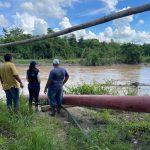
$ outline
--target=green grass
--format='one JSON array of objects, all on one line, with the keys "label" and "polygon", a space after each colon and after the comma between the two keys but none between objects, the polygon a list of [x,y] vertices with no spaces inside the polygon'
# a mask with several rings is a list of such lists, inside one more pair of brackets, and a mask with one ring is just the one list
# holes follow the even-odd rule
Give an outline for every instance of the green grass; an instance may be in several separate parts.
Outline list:
[{"label": "green grass", "polygon": [[57,150],[61,149],[63,150],[62,144],[63,143],[59,141],[63,139],[64,138],[58,138],[59,133],[61,128],[62,128],[62,124],[58,119],[46,117],[41,116],[35,113],[30,114],[28,110],[28,106],[25,105],[23,97],[22,99],[21,106],[19,114],[10,114],[5,112],[7,112],[3,103],[0,104],[0,149],[9,150],[49,150],[49,149],[53,150]]},{"label": "green grass", "polygon": [[[52,60],[54,59],[14,59],[14,63],[19,64],[28,64],[32,61],[34,60],[35,61],[39,63],[40,64],[52,64]],[[74,59],[76,58],[70,59],[72,58],[68,59],[60,59],[60,62],[63,64],[79,64],[80,59]]]},{"label": "green grass", "polygon": [[[26,103],[26,100],[22,97],[21,96],[20,110],[19,114],[8,114],[4,103],[0,102],[0,149],[7,150],[69,150],[67,149],[74,150],[81,149],[81,148],[89,146],[89,145],[82,134],[81,134],[79,130],[71,125],[67,125],[63,123],[63,120],[56,118],[50,117],[36,113],[33,112],[31,115],[29,111],[28,112],[28,107]],[[74,141],[74,137],[75,138],[77,134],[80,135],[80,140],[78,136],[78,141],[81,140],[84,144],[79,145],[77,141]],[[75,131],[77,132],[73,132],[73,130]]]},{"label": "green grass", "polygon": [[[142,114],[125,112],[121,111],[107,110],[103,109],[103,110],[96,111],[96,115],[95,113],[90,116],[92,120],[93,125],[89,129],[88,134],[93,144],[92,144],[84,138],[80,131],[75,128],[70,128],[68,131],[68,140],[70,144],[71,149],[76,150],[74,149],[96,150],[96,149],[95,145],[99,147],[102,150],[110,149],[111,150],[149,150],[150,148],[150,115],[148,114]],[[84,126],[84,123],[81,123],[81,126]]]},{"label": "green grass", "polygon": [[[40,113],[29,113],[27,104],[25,99],[21,96],[20,111],[18,115],[11,115],[6,111],[5,104],[0,101],[0,149],[7,150],[83,150],[97,150],[97,146],[102,150],[150,150],[150,114],[139,113],[120,111],[116,110],[100,109],[92,109],[86,108],[86,119],[78,118],[81,126],[85,127],[89,130],[85,130],[91,141],[88,141],[83,135],[79,129],[74,126],[70,124],[64,124],[63,119],[56,117],[49,117]],[[69,94],[110,94],[108,95],[116,94],[116,89],[109,88],[106,86],[101,85],[97,83],[89,84],[83,83],[85,84],[78,85],[68,89]],[[137,93],[132,89],[130,89],[124,94],[129,95],[136,95]],[[107,82],[108,86],[112,84],[111,82]]]},{"label": "green grass", "polygon": [[132,95],[130,96],[138,95],[138,91],[136,87],[135,88],[131,87],[122,88],[119,86],[111,86],[115,84],[111,81],[106,81],[105,84],[101,84],[96,82],[90,83],[84,83],[78,84],[74,86],[70,87],[67,87],[65,92],[68,94],[81,95],[87,95],[85,94],[94,95]]},{"label": "green grass", "polygon": [[98,144],[102,148],[108,147],[108,148],[113,150],[120,149],[132,150],[137,148],[142,150],[143,148],[148,149],[150,145],[150,137],[149,139],[150,131],[150,120],[148,119],[150,116],[149,114],[144,114],[132,113],[120,111],[110,110],[106,113],[106,110],[103,111],[105,112],[101,111],[97,112],[97,117],[95,117],[95,121],[99,121],[103,124],[98,124],[94,127],[92,131],[90,132],[93,138],[91,139],[99,139],[100,140],[94,142]]},{"label": "green grass", "polygon": [[[88,108],[87,110],[87,114],[90,114],[89,120],[92,120],[92,128],[90,123],[88,134],[94,144],[89,144],[89,141],[85,142],[84,138],[80,135],[82,133],[78,133],[77,129],[73,129],[69,131],[69,136],[70,134],[71,139],[69,138],[70,141],[74,141],[73,143],[75,147],[78,146],[78,149],[87,149],[95,150],[95,147],[91,147],[96,144],[100,149],[104,150],[108,149],[113,150],[150,150],[150,114],[142,113],[127,112],[115,110],[101,109],[94,109]],[[115,87],[110,87],[113,83],[109,81],[104,86],[101,84],[95,82],[91,84],[89,84],[85,83],[74,86],[67,89],[67,93],[72,94],[79,94],[77,95],[83,94],[104,95],[104,94],[109,95],[118,95],[119,93],[118,91],[119,89]],[[121,94],[125,95],[129,95],[133,96],[138,94],[137,88],[131,88],[129,87],[125,89],[124,88],[122,93]],[[85,124],[84,119],[81,123],[81,125],[85,126]],[[80,136],[82,140],[79,140],[78,136]]]}]

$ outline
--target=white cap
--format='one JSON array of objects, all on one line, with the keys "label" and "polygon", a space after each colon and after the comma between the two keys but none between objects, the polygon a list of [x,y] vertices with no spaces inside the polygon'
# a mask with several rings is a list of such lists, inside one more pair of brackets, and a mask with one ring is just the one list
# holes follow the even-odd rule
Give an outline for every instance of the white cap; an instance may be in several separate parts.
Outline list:
[{"label": "white cap", "polygon": [[53,62],[54,65],[58,65],[59,63],[59,59],[54,59]]}]

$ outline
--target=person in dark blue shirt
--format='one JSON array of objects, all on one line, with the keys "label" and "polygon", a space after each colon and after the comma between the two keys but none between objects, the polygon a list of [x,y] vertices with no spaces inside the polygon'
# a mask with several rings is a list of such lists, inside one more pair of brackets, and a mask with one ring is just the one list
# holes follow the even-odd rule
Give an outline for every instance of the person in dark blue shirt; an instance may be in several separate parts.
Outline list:
[{"label": "person in dark blue shirt", "polygon": [[29,98],[29,108],[31,111],[32,107],[32,103],[34,99],[35,105],[35,110],[38,111],[38,103],[40,88],[40,82],[39,69],[36,68],[37,63],[34,61],[33,60],[30,64],[29,69],[27,71],[27,75],[26,77],[28,82]]},{"label": "person in dark blue shirt", "polygon": [[69,75],[65,69],[59,66],[59,61],[58,59],[54,59],[53,62],[53,67],[54,67],[50,72],[49,77],[47,83],[45,87],[44,93],[46,94],[47,92],[47,88],[48,90],[48,97],[50,104],[52,112],[50,114],[51,116],[55,116],[56,111],[55,108],[57,105],[57,113],[60,113],[62,103],[63,95],[63,86],[67,81],[69,79]]}]

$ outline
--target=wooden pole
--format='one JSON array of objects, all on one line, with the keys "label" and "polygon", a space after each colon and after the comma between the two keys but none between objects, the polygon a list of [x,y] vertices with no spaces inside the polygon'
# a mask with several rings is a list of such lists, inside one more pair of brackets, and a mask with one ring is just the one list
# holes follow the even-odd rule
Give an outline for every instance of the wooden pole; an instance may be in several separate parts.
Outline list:
[{"label": "wooden pole", "polygon": [[45,35],[34,37],[33,38],[24,40],[18,41],[2,44],[0,44],[0,47],[12,46],[19,45],[27,44],[38,41],[44,40],[50,38],[55,37],[66,34],[79,30],[87,28],[94,26],[111,21],[112,20],[113,20],[124,17],[135,14],[147,11],[150,11],[150,3],[137,7],[131,8],[121,11],[111,14],[95,20],[81,24],[68,28],[65,29],[57,32],[52,33]]}]

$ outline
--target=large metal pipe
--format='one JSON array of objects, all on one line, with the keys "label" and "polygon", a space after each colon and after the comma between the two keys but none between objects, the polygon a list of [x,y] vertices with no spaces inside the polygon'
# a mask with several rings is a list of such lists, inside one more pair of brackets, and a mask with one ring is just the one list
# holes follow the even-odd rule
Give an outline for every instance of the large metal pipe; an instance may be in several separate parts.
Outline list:
[{"label": "large metal pipe", "polygon": [[[129,111],[140,112],[150,113],[150,97],[148,96],[111,96],[93,95],[65,95],[63,99],[63,104],[68,105],[78,106],[85,107],[103,108],[114,109]],[[47,99],[47,97],[46,95],[42,95],[41,94],[40,99]]]}]

